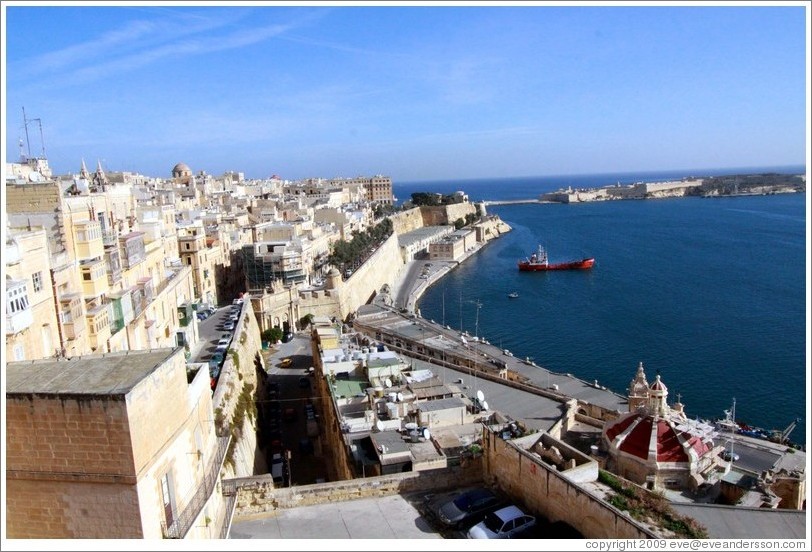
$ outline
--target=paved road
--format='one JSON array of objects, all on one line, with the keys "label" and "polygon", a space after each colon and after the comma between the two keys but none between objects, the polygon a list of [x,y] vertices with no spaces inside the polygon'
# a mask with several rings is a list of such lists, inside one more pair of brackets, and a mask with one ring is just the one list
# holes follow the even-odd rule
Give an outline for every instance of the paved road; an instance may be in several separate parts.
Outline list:
[{"label": "paved road", "polygon": [[[273,398],[265,397],[258,404],[260,415],[263,425],[264,434],[269,441],[266,455],[269,459],[273,453],[286,450],[290,451],[289,476],[282,485],[305,485],[328,479],[324,453],[317,437],[309,437],[307,433],[305,404],[309,403],[315,406],[319,425],[324,416],[321,412],[322,406],[315,394],[314,379],[308,375],[308,369],[313,365],[311,353],[309,336],[305,333],[295,334],[293,339],[287,343],[279,343],[265,353],[267,380],[266,390],[270,392],[271,383],[279,390]],[[300,449],[300,441],[305,438],[309,438],[313,446],[313,452]],[[281,367],[282,360],[287,358],[292,359],[292,365],[286,368]],[[301,386],[302,378],[307,382],[308,386]],[[288,409],[293,409],[287,414]]]},{"label": "paved road", "polygon": [[438,539],[442,537],[408,500],[399,494],[378,498],[362,499],[289,509],[281,509],[254,519],[235,519],[231,525],[230,539]]}]

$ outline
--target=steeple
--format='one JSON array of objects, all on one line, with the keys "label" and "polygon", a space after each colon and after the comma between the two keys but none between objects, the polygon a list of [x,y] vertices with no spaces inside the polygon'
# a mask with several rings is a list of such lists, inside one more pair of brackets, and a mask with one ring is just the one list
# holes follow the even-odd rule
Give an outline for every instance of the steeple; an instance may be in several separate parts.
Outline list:
[{"label": "steeple", "polygon": [[93,184],[97,191],[106,191],[109,182],[102,168],[100,161],[97,161],[97,169],[93,177]]},{"label": "steeple", "polygon": [[86,166],[85,161],[82,157],[80,173],[80,177],[86,180],[89,178],[89,173]]},{"label": "steeple", "polygon": [[641,363],[640,361],[635,378],[631,382],[629,387],[628,402],[630,412],[636,411],[639,408],[647,405],[647,401],[649,394],[649,385],[646,379],[642,361]]}]

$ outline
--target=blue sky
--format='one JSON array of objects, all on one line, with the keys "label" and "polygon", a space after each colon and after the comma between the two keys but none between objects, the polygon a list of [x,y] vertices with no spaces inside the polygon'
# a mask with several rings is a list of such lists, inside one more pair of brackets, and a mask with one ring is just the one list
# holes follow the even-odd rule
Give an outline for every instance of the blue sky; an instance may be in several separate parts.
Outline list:
[{"label": "blue sky", "polygon": [[[289,179],[387,174],[397,181],[805,164],[807,157],[806,10],[801,4],[781,7],[753,6],[512,6],[246,6],[24,7],[5,2],[5,160],[18,160],[24,108],[29,119],[41,119],[49,163],[57,174],[77,172],[83,157],[91,168],[100,159],[106,171],[132,171],[165,178],[178,161],[215,175],[234,169],[256,179],[276,174]],[[38,126],[28,126],[32,155],[41,152]]]}]

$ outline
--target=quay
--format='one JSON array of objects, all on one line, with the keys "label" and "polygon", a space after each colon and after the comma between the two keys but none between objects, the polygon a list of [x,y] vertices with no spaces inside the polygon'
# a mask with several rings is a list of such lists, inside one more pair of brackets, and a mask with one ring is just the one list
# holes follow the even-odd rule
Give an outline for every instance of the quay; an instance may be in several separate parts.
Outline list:
[{"label": "quay", "polygon": [[482,202],[485,206],[500,205],[525,204],[529,204],[544,203],[539,199],[520,199],[518,200],[487,200]]}]

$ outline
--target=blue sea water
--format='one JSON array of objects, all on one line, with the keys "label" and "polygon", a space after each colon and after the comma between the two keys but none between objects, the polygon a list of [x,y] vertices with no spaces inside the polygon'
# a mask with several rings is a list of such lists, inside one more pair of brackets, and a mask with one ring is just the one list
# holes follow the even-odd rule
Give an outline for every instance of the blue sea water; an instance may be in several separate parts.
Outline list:
[{"label": "blue sea water", "polygon": [[[807,338],[806,315],[806,194],[781,195],[598,202],[579,204],[525,204],[490,206],[489,212],[497,214],[514,229],[491,243],[428,290],[418,305],[424,317],[475,333],[478,320],[478,334],[522,357],[528,356],[545,368],[599,383],[623,395],[641,360],[651,381],[658,371],[669,390],[669,403],[680,397],[690,417],[717,418],[736,400],[736,418],[768,429],[785,427],[798,416],[802,419],[790,437],[795,442],[806,443]],[[572,178],[572,184],[556,179],[521,178],[460,182],[402,184],[395,189],[406,197],[413,191],[465,191],[474,199],[510,199],[531,198],[562,185],[576,188],[612,184],[617,175],[593,175]],[[597,262],[591,271],[519,273],[515,263],[533,252],[539,243],[548,249],[551,263],[593,255]],[[689,176],[684,174],[629,174],[630,182]],[[506,297],[511,290],[520,293],[518,300]]]}]

